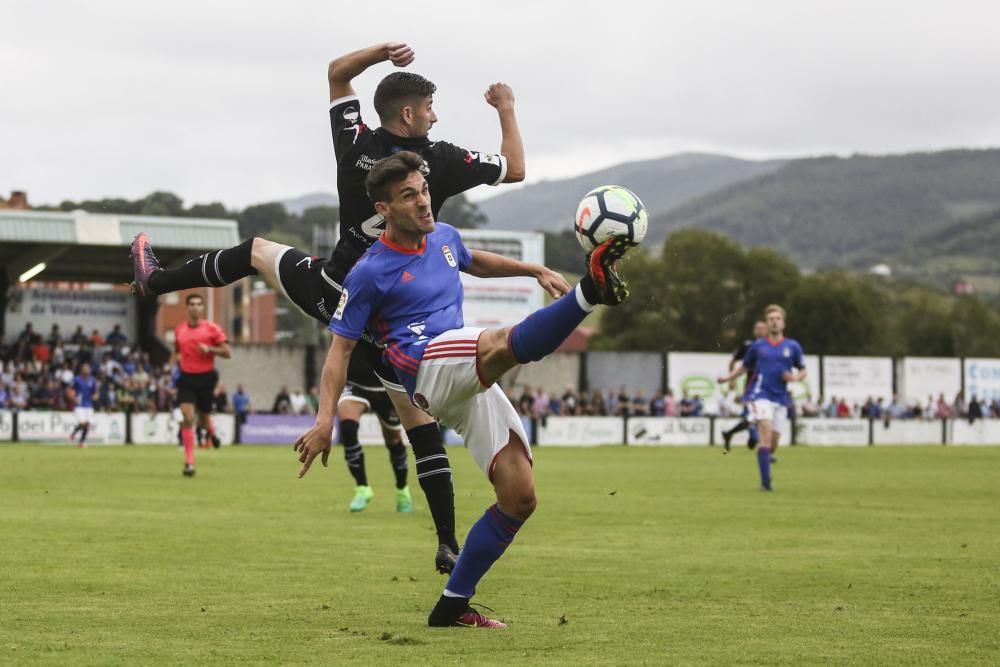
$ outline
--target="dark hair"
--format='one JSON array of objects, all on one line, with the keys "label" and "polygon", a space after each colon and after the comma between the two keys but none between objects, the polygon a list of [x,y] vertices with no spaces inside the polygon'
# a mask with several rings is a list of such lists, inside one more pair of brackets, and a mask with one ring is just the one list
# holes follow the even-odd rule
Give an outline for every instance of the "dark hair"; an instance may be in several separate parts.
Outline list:
[{"label": "dark hair", "polygon": [[201,299],[204,303],[204,297],[199,293],[190,293],[186,298],[185,303],[189,305],[192,299]]},{"label": "dark hair", "polygon": [[433,95],[436,90],[436,85],[420,75],[409,72],[395,72],[383,78],[376,89],[374,96],[374,107],[383,125],[395,115],[402,107],[415,98],[425,98]]},{"label": "dark hair", "polygon": [[416,153],[409,151],[401,151],[377,162],[366,178],[366,189],[372,202],[385,201],[389,200],[389,186],[404,180],[415,170],[425,174],[426,166],[423,158]]}]

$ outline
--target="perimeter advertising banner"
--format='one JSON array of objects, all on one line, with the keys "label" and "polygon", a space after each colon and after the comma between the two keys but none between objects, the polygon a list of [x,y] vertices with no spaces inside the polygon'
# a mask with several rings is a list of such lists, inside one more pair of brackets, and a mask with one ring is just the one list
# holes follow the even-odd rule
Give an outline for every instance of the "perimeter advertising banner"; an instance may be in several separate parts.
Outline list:
[{"label": "perimeter advertising banner", "polygon": [[[173,413],[138,413],[131,416],[132,443],[137,445],[160,444],[167,444],[176,445],[178,441],[178,431],[180,423]],[[233,415],[225,414],[214,414],[212,420],[216,434],[223,445],[233,445],[235,436],[235,419]]]},{"label": "perimeter advertising banner", "polygon": [[0,410],[0,442],[5,442],[12,441],[13,437],[14,416],[12,412],[7,410]]},{"label": "perimeter advertising banner", "polygon": [[[1000,400],[1000,359],[990,358],[965,358],[964,363],[965,397],[968,401],[974,396],[987,401]],[[946,394],[946,399],[952,400],[955,394]]]},{"label": "perimeter advertising banner", "polygon": [[[835,419],[815,418],[813,419],[800,419],[796,421],[797,434],[796,441],[800,445],[841,446],[867,446],[869,442],[869,420],[855,419]],[[791,440],[783,434],[781,442],[786,444]]]},{"label": "perimeter advertising banner", "polygon": [[908,405],[915,403],[926,404],[928,397],[932,396],[936,400],[939,395],[943,393],[950,403],[961,389],[962,381],[962,364],[959,358],[907,357],[901,360],[900,393],[901,399]]},{"label": "perimeter advertising banner", "polygon": [[[480,279],[462,272],[461,277],[464,290],[463,314],[466,326],[493,328],[512,326],[544,305],[544,292],[535,279],[523,277]],[[544,235],[534,232],[529,233],[460,229],[462,239],[467,248],[485,250],[521,261],[533,263],[544,263]]]},{"label": "perimeter advertising banner", "polygon": [[[315,424],[315,417],[310,415],[250,414],[240,430],[240,439],[242,444],[260,444],[289,445]],[[364,414],[360,421],[358,437],[360,442],[365,445],[385,444],[378,418],[373,414]],[[403,441],[407,443],[406,432],[401,432]],[[336,443],[338,436],[335,428],[333,436]]]},{"label": "perimeter advertising banner", "polygon": [[[704,414],[710,415],[718,414],[720,401],[729,388],[718,384],[717,377],[729,373],[729,365],[732,355],[716,353],[676,353],[672,352],[667,355],[669,386],[678,402],[683,398],[685,391],[688,395],[701,397],[704,403]],[[800,401],[810,394],[817,398],[816,388],[819,378],[819,357],[815,355],[805,355],[804,360],[807,376],[804,381],[789,383],[788,388],[795,400]],[[737,392],[742,393],[747,379],[745,375],[737,380]]]},{"label": "perimeter advertising banner", "polygon": [[[73,444],[68,438],[78,422],[73,412],[49,411],[26,411],[17,413],[18,439],[23,442],[29,441],[62,444]],[[126,440],[126,415],[122,413],[95,413],[87,439],[87,444],[124,444]]]},{"label": "perimeter advertising banner", "polygon": [[628,419],[627,436],[627,445],[657,446],[680,445],[708,445],[710,441],[711,427],[711,420],[707,418],[696,418],[640,417]]},{"label": "perimeter advertising banner", "polygon": [[863,405],[870,396],[874,399],[882,398],[886,404],[891,403],[893,392],[893,360],[888,357],[861,357],[823,356],[823,397],[828,400],[832,398],[846,398],[849,403]]},{"label": "perimeter advertising banner", "polygon": [[135,300],[128,291],[76,289],[29,288],[14,288],[11,292],[7,307],[5,326],[8,338],[16,337],[27,323],[31,323],[35,332],[47,338],[53,324],[58,324],[64,340],[68,340],[78,325],[82,325],[88,337],[95,328],[104,337],[117,323],[130,340],[135,340]]},{"label": "perimeter advertising banner", "polygon": [[541,446],[582,446],[621,445],[623,441],[623,419],[616,417],[561,417],[553,416],[540,421],[537,437],[537,444]]}]

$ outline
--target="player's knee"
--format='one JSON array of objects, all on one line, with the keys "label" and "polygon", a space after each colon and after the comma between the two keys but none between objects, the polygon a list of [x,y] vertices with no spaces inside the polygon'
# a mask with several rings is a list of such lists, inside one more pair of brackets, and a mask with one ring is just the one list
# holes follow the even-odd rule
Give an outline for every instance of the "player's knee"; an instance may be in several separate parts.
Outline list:
[{"label": "player's knee", "polygon": [[511,510],[516,519],[523,521],[529,518],[533,513],[537,506],[537,497],[533,489],[527,489],[515,495],[511,500],[512,505]]}]

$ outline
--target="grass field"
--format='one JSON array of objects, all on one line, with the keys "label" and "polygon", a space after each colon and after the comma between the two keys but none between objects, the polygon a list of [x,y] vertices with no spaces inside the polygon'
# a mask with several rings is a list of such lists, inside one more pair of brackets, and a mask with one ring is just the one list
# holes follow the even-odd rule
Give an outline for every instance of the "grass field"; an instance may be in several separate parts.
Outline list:
[{"label": "grass field", "polygon": [[[511,624],[505,631],[426,628],[426,615],[445,582],[432,568],[435,540],[424,500],[414,484],[415,515],[394,514],[387,456],[379,447],[365,450],[377,498],[362,515],[345,511],[352,485],[340,459],[299,481],[291,448],[238,447],[199,453],[198,478],[181,478],[181,456],[174,447],[90,448],[1,445],[0,458],[0,664],[302,664],[357,665],[996,664],[1000,659],[1000,448],[794,448],[781,451],[773,495],[758,492],[754,460],[744,448],[724,458],[716,448],[536,449],[539,509],[480,587],[477,597]],[[489,487],[464,450],[451,448],[461,535],[490,503]]]}]

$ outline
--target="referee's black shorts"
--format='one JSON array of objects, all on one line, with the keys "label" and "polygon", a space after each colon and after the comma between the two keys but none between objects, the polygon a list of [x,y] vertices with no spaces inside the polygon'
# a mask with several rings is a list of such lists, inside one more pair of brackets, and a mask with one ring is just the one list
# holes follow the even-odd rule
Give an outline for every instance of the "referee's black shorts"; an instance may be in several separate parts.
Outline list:
[{"label": "referee's black shorts", "polygon": [[[284,295],[306,314],[327,326],[340,301],[341,287],[321,270],[330,260],[311,256],[295,248],[290,247],[279,255],[276,265],[276,276]],[[360,388],[377,388],[383,385],[400,392],[405,391],[394,370],[384,358],[382,349],[377,346],[366,332],[359,341],[352,356],[348,371],[348,383]]]},{"label": "referee's black shorts", "polygon": [[219,377],[216,369],[205,373],[189,373],[181,372],[177,381],[177,399],[179,404],[193,403],[199,412],[206,414],[212,413],[214,399],[214,391]]}]

